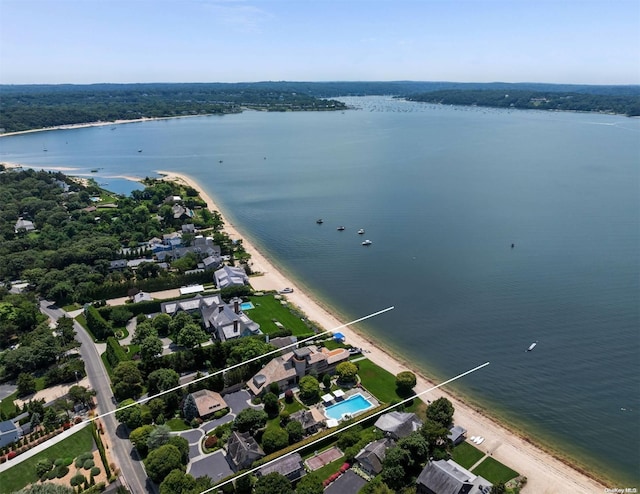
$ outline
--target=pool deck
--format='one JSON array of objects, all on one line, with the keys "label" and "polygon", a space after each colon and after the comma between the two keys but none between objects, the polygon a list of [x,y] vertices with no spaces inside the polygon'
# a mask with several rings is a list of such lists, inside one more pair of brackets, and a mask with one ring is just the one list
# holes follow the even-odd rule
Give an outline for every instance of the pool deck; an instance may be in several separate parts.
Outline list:
[{"label": "pool deck", "polygon": [[[371,404],[371,406],[353,413],[348,414],[351,418],[355,417],[364,412],[380,406],[378,400],[367,391],[361,388],[353,388],[345,392],[345,393],[341,398],[332,400],[332,401],[325,404],[320,404],[316,405],[317,409],[322,412],[327,419],[332,419],[326,414],[326,409],[337,404],[342,403],[354,396],[359,394]],[[339,420],[340,421],[345,420],[344,414]]]}]

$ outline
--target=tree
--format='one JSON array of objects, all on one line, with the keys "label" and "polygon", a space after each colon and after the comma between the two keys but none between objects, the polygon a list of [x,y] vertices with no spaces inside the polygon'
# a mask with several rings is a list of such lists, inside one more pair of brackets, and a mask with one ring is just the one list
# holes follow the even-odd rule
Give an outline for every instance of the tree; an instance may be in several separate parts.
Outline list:
[{"label": "tree", "polygon": [[383,464],[383,469],[381,473],[381,477],[382,481],[395,491],[399,491],[406,482],[406,478],[407,474],[406,469],[410,469],[413,465],[414,461],[411,457],[408,451],[402,448],[396,446],[387,450]]},{"label": "tree", "polygon": [[149,321],[145,321],[137,325],[135,330],[134,335],[131,341],[134,344],[140,345],[146,338],[153,336],[158,338],[158,332],[154,326]]},{"label": "tree", "polygon": [[453,424],[454,407],[450,401],[445,397],[441,397],[432,402],[427,408],[426,413],[426,417],[438,423],[443,427],[449,429]]},{"label": "tree", "polygon": [[80,403],[86,407],[89,407],[92,403],[92,397],[96,396],[96,392],[85,387],[78,385],[74,385],[69,389],[68,394],[70,399],[75,403]]},{"label": "tree", "polygon": [[146,403],[154,420],[157,421],[160,415],[164,415],[165,409],[165,401],[161,398],[155,398]]},{"label": "tree", "polygon": [[397,391],[400,396],[408,396],[412,393],[412,389],[415,387],[417,382],[415,374],[409,371],[403,371],[398,373],[396,377],[396,383]]},{"label": "tree", "polygon": [[20,397],[32,394],[36,392],[36,381],[34,376],[30,373],[23,372],[19,374],[17,381],[17,392]]},{"label": "tree", "polygon": [[168,335],[169,331],[169,326],[171,322],[171,317],[167,314],[163,313],[154,317],[152,321],[152,325],[156,330],[158,335],[163,337]]},{"label": "tree", "polygon": [[254,487],[254,494],[294,494],[290,481],[283,475],[277,472],[273,472],[263,476],[259,477]]},{"label": "tree", "polygon": [[181,455],[178,448],[170,444],[166,444],[150,452],[144,462],[147,473],[151,479],[158,484],[162,482],[172,470],[177,470],[184,471],[184,467],[181,461]]},{"label": "tree", "polygon": [[153,395],[163,391],[166,391],[178,386],[180,375],[172,369],[162,368],[149,373],[147,380],[148,391],[149,395]]},{"label": "tree", "polygon": [[155,427],[151,425],[143,425],[138,427],[131,431],[129,438],[131,442],[136,448],[141,456],[144,458],[147,456],[149,450],[148,441],[151,435],[155,429]]},{"label": "tree", "polygon": [[181,469],[174,469],[168,474],[160,485],[160,494],[185,494],[196,487],[196,480],[189,474],[185,474]]},{"label": "tree", "polygon": [[117,327],[125,326],[129,320],[133,317],[133,313],[124,306],[117,306],[112,309],[110,313],[109,318]]},{"label": "tree", "polygon": [[156,449],[165,444],[167,444],[171,436],[171,430],[168,426],[164,425],[159,425],[152,430],[147,439],[147,446],[149,451]]},{"label": "tree", "polygon": [[141,406],[137,404],[131,399],[127,399],[118,404],[118,409],[115,414],[117,420],[126,425],[130,429],[135,429],[143,425]]},{"label": "tree", "polygon": [[119,363],[113,371],[114,376],[113,380],[114,388],[114,394],[117,400],[122,400],[128,398],[136,398],[142,393],[142,376],[136,363],[132,361],[124,361]]},{"label": "tree", "polygon": [[262,437],[262,445],[266,455],[284,448],[289,444],[289,436],[286,430],[284,430],[278,427],[272,427],[266,429]]},{"label": "tree", "polygon": [[75,494],[74,490],[65,486],[47,482],[43,483],[35,484],[15,492],[15,494]]},{"label": "tree", "polygon": [[183,465],[187,465],[189,461],[189,445],[188,440],[180,436],[175,435],[171,435],[167,443],[177,448],[180,453],[181,457],[181,461]]},{"label": "tree", "polygon": [[195,348],[200,346],[201,342],[205,341],[209,338],[207,334],[198,324],[192,323],[188,323],[179,331],[177,339],[178,345],[191,349]]},{"label": "tree", "polygon": [[47,428],[54,428],[60,425],[60,420],[54,408],[52,407],[46,407],[43,420],[43,425]]},{"label": "tree", "polygon": [[258,410],[251,408],[247,408],[238,413],[234,421],[234,426],[240,432],[255,431],[265,426],[268,418],[267,414],[262,410]]},{"label": "tree", "polygon": [[389,488],[382,480],[379,476],[366,484],[359,492],[359,494],[394,494],[394,491]]},{"label": "tree", "polygon": [[264,395],[263,401],[264,407],[264,411],[268,414],[269,418],[272,418],[279,414],[280,406],[278,398],[275,394],[269,392]]},{"label": "tree", "polygon": [[504,494],[507,492],[505,484],[502,482],[500,482],[491,486],[490,494]]},{"label": "tree", "polygon": [[336,366],[336,373],[340,382],[350,383],[355,381],[357,376],[358,370],[357,366],[350,362],[346,361],[341,363]]},{"label": "tree", "polygon": [[288,434],[290,444],[293,444],[302,440],[304,433],[304,431],[301,423],[295,420],[286,423],[285,429]]},{"label": "tree", "polygon": [[148,336],[141,342],[140,347],[140,356],[143,362],[146,364],[150,363],[162,354],[163,346],[162,341],[159,337],[155,336]]},{"label": "tree", "polygon": [[[429,457],[429,445],[425,438],[417,431],[416,431],[398,441],[397,446],[407,451],[413,462],[413,466],[418,467]],[[409,473],[416,473],[418,472],[413,472],[409,471]]]},{"label": "tree", "polygon": [[317,379],[312,376],[308,375],[301,378],[299,382],[300,397],[303,401],[310,402],[316,402],[320,397],[320,387]]},{"label": "tree", "polygon": [[436,459],[443,459],[447,457],[451,442],[448,438],[449,430],[431,419],[427,418],[421,427],[420,432],[429,445],[429,457],[432,457]]},{"label": "tree", "polygon": [[321,479],[314,473],[309,473],[302,478],[298,483],[296,487],[296,494],[323,494],[324,490],[323,484]]},{"label": "tree", "polygon": [[330,374],[327,373],[322,376],[322,383],[325,389],[326,390],[330,390],[332,382],[332,379]]},{"label": "tree", "polygon": [[182,409],[184,417],[187,421],[191,421],[195,418],[199,417],[199,413],[195,399],[192,394],[188,394],[184,401]]}]

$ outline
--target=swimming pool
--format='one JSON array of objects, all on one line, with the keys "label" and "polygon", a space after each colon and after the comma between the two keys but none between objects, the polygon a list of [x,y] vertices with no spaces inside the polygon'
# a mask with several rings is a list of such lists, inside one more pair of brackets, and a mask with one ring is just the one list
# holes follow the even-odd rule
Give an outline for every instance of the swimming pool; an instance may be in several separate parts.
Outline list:
[{"label": "swimming pool", "polygon": [[247,310],[255,308],[252,302],[244,302],[240,304],[240,309],[244,311]]},{"label": "swimming pool", "polygon": [[370,402],[360,394],[357,394],[344,401],[325,408],[324,413],[330,419],[341,420],[346,417],[343,415],[354,415],[373,407],[373,404]]}]

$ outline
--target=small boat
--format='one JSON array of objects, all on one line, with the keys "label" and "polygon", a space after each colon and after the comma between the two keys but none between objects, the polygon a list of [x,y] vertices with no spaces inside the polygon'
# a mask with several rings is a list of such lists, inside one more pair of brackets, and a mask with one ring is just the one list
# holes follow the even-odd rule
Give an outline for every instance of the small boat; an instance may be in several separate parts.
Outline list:
[{"label": "small boat", "polygon": [[279,291],[280,294],[286,294],[293,293],[293,289],[289,287],[286,287]]},{"label": "small boat", "polygon": [[479,445],[485,440],[485,438],[480,436],[476,440],[476,444]]},{"label": "small boat", "polygon": [[138,153],[141,153],[142,151],[142,149],[138,149]]},{"label": "small boat", "polygon": [[344,226],[341,226],[337,227],[337,230],[340,231],[344,231],[345,229],[345,227]]},{"label": "small boat", "polygon": [[527,348],[527,350],[525,351],[529,352],[533,350],[536,346],[537,345],[537,341],[533,343]]},{"label": "small boat", "polygon": [[474,442],[474,444],[477,438],[476,436],[471,436],[470,439],[470,441]]},{"label": "small boat", "polygon": [[223,163],[223,160],[219,160],[219,163]]},{"label": "small boat", "polygon": [[96,167],[95,169],[91,169],[91,173],[97,173],[99,171]]},{"label": "small boat", "polygon": [[363,241],[362,244],[364,246],[368,246],[372,244],[372,241],[367,239],[368,240]]},{"label": "small boat", "polygon": [[317,224],[321,224],[323,223],[323,219],[319,218],[321,219],[317,219],[316,222]]},{"label": "small boat", "polygon": [[357,233],[360,234],[364,234],[365,232],[365,230],[363,229],[359,229]]}]

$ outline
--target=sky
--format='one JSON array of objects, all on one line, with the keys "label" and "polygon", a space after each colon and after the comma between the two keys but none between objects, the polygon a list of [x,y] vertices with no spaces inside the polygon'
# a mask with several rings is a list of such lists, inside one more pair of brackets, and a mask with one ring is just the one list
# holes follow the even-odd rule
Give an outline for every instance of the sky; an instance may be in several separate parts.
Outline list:
[{"label": "sky", "polygon": [[537,82],[591,84],[640,84],[640,0],[0,0],[0,84],[180,82],[328,81],[388,81],[397,80],[477,82]]}]

